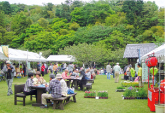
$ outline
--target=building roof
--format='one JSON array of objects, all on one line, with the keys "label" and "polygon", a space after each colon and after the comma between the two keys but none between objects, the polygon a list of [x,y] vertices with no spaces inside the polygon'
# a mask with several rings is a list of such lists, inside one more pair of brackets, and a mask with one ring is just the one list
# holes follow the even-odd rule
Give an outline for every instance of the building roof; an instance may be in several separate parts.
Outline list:
[{"label": "building roof", "polygon": [[127,46],[126,46],[123,58],[138,58],[138,54],[137,49],[140,49],[140,56],[142,56],[153,50],[157,47],[154,43],[146,43],[142,44],[127,44]]}]

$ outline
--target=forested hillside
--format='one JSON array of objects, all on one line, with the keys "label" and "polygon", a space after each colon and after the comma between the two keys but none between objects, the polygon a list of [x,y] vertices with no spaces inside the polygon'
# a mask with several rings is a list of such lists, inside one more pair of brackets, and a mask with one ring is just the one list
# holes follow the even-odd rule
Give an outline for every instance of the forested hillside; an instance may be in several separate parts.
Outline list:
[{"label": "forested hillside", "polygon": [[[68,50],[72,49],[72,55],[76,54],[76,51],[80,51],[82,47],[85,51],[81,51],[82,55],[87,52],[95,55],[89,62],[96,61],[101,63],[107,61],[107,60],[115,62],[116,57],[117,53],[119,58],[122,58],[123,52],[126,44],[131,43],[149,43],[153,42],[155,43],[164,42],[164,12],[165,8],[160,8],[153,2],[143,2],[143,0],[131,0],[133,1],[118,0],[94,1],[89,3],[85,3],[81,1],[75,0],[76,1],[67,0],[66,2],[59,5],[55,5],[51,3],[44,4],[44,6],[36,6],[38,5],[31,6],[24,4],[10,4],[6,1],[4,2],[0,2],[0,45],[9,45],[9,47],[38,52],[39,51],[43,51],[43,54],[46,56],[50,54],[69,54]],[[83,57],[84,58],[89,57],[89,55]],[[91,45],[91,49],[87,48]],[[120,62],[124,62],[123,60]]]}]

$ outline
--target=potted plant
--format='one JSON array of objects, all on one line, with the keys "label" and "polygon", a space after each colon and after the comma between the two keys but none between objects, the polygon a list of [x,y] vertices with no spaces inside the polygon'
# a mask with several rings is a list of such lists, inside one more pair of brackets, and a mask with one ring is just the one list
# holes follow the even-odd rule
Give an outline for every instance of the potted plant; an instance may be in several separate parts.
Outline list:
[{"label": "potted plant", "polygon": [[95,92],[89,91],[85,91],[84,98],[95,98],[96,94]]},{"label": "potted plant", "polygon": [[98,95],[99,99],[108,99],[108,92],[106,91],[99,91],[97,97]]},{"label": "potted plant", "polygon": [[125,91],[125,87],[117,87],[116,93],[117,92],[124,92]]}]

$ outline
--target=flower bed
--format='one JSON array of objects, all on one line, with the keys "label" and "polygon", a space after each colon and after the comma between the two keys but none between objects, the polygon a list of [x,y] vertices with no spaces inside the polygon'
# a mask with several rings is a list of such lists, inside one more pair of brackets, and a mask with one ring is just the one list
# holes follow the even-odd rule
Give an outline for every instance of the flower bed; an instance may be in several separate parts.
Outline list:
[{"label": "flower bed", "polygon": [[124,98],[125,99],[147,99],[147,91],[143,88],[133,88],[132,86],[130,87],[128,89],[127,88],[123,94]]},{"label": "flower bed", "polygon": [[96,97],[96,93],[91,91],[85,91],[84,98],[95,98]]},{"label": "flower bed", "polygon": [[108,92],[106,91],[98,91],[97,95],[99,98],[100,99],[108,99]]},{"label": "flower bed", "polygon": [[138,87],[139,86],[138,82],[129,82],[125,81],[120,84],[124,87],[130,87],[130,86],[134,87]]}]

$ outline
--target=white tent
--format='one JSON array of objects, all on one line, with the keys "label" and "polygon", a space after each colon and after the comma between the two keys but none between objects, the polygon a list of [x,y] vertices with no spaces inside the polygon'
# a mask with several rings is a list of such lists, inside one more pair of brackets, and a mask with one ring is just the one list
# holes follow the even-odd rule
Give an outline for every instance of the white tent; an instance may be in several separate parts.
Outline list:
[{"label": "white tent", "polygon": [[0,60],[7,60],[8,59],[14,61],[32,61],[39,62],[40,61],[44,62],[47,60],[45,58],[41,56],[41,57],[40,59],[40,55],[36,53],[32,52],[31,52],[20,50],[9,48],[8,52],[9,50],[9,58],[8,58],[3,54],[2,47],[0,47]]},{"label": "white tent", "polygon": [[142,62],[146,62],[145,61],[148,57],[148,55],[152,54],[153,52],[155,57],[156,56],[157,57],[159,62],[164,62],[165,60],[165,44],[164,44],[160,46],[146,54],[141,57]]},{"label": "white tent", "polygon": [[75,62],[75,58],[71,55],[50,55],[47,59],[47,61],[51,61],[62,62]]}]

